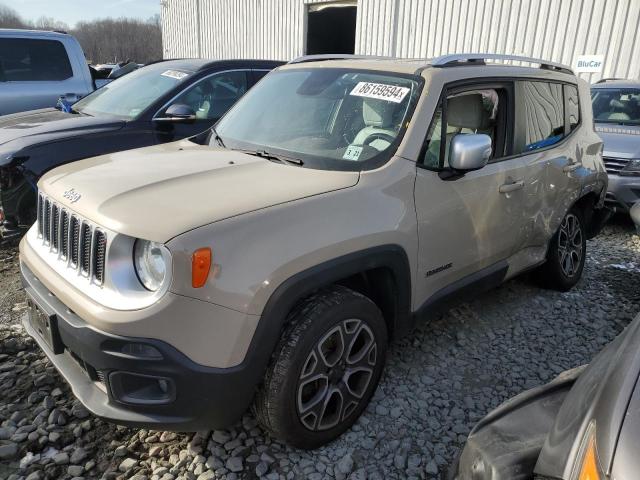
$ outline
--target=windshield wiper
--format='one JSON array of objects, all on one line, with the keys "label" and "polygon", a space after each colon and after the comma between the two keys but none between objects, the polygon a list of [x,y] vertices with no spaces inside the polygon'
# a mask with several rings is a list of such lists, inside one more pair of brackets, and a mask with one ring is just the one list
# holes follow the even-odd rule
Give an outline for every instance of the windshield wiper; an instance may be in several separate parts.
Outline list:
[{"label": "windshield wiper", "polygon": [[259,150],[255,151],[249,150],[240,150],[244,153],[266,159],[272,161],[277,161],[284,164],[293,164],[299,166],[305,165],[301,159],[284,156],[271,153],[264,150]]},{"label": "windshield wiper", "polygon": [[212,125],[211,130],[212,132],[215,140],[217,144],[221,147],[226,149],[227,148],[222,139],[217,132],[214,125],[213,127]]}]

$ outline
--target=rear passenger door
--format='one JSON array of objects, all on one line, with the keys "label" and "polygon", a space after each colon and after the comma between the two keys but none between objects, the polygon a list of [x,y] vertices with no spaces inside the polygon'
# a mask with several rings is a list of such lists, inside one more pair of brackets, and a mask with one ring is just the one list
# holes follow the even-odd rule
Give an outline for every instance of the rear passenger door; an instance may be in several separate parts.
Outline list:
[{"label": "rear passenger door", "polygon": [[17,112],[49,107],[55,107],[58,97],[65,93],[86,94],[75,77],[68,53],[63,43],[57,40],[22,38],[0,38],[0,115]]},{"label": "rear passenger door", "polygon": [[[522,156],[527,168],[526,191],[524,208],[526,217],[526,247],[539,247],[538,260],[543,258],[548,241],[558,227],[566,212],[577,198],[579,191],[582,148],[570,135],[580,125],[580,114],[577,85],[551,81],[523,80],[515,82],[515,90],[517,99],[514,144],[514,154]],[[532,250],[531,254],[535,257],[536,251]]]},{"label": "rear passenger door", "polygon": [[[417,288],[422,302],[441,294],[444,288],[454,289],[473,283],[499,282],[506,272],[507,260],[523,243],[523,222],[522,207],[524,200],[525,165],[523,159],[511,156],[513,132],[513,83],[479,83],[460,87],[450,87],[443,93],[441,104],[433,119],[422,156],[418,164],[415,192],[415,199],[419,237],[419,271]],[[448,164],[450,141],[456,135],[465,135],[471,133],[483,133],[492,137],[493,153],[489,164],[479,170],[452,177]]]}]

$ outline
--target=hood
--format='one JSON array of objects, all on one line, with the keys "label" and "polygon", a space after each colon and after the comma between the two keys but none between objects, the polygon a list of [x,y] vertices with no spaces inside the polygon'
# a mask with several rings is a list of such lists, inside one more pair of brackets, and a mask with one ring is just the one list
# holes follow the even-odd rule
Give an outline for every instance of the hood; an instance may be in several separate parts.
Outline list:
[{"label": "hood", "polygon": [[126,122],[110,117],[94,117],[67,113],[51,108],[19,113],[0,117],[0,146],[16,140],[20,147],[38,142],[53,141],[60,138],[91,133],[98,131],[116,130],[123,127]]},{"label": "hood", "polygon": [[203,225],[271,206],[356,185],[359,178],[359,172],[324,171],[282,164],[239,152],[198,145],[184,139],[183,141],[110,154],[67,164],[52,170],[40,178],[39,188],[78,214],[114,231],[149,240],[165,242],[182,233]]},{"label": "hood", "polygon": [[540,475],[556,478],[570,478],[571,470],[576,461],[582,440],[591,423],[595,424],[596,446],[601,467],[609,474],[622,425],[626,415],[628,405],[636,384],[640,370],[640,315],[626,329],[600,352],[584,371],[564,400],[536,464],[535,472]]},{"label": "hood", "polygon": [[602,139],[604,143],[603,157],[626,158],[640,158],[640,127],[608,124],[601,124],[596,124],[595,131]]}]

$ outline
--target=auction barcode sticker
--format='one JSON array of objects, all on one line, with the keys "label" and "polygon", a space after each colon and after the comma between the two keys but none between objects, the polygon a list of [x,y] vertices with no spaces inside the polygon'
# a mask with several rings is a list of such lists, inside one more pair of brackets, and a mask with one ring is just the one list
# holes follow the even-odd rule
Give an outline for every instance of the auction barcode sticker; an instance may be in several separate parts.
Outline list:
[{"label": "auction barcode sticker", "polygon": [[359,82],[350,93],[351,95],[388,101],[396,103],[400,103],[410,90],[410,88],[391,85],[367,82]]},{"label": "auction barcode sticker", "polygon": [[187,73],[175,70],[168,70],[164,72],[160,75],[180,80],[181,80],[188,75]]}]

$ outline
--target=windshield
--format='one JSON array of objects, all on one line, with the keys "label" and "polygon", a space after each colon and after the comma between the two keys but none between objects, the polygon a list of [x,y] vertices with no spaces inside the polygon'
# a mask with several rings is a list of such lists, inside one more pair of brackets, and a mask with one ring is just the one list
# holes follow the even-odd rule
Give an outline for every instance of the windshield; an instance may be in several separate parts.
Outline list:
[{"label": "windshield", "polygon": [[599,123],[609,123],[625,125],[640,125],[640,89],[630,88],[598,88],[592,90],[592,101],[594,120]]},{"label": "windshield", "polygon": [[169,68],[161,63],[139,69],[107,84],[73,105],[74,110],[91,116],[110,115],[126,120],[132,120],[136,118],[155,101],[189,77],[193,72]]},{"label": "windshield", "polygon": [[360,170],[366,164],[382,164],[392,156],[407,125],[422,83],[419,77],[406,75],[346,69],[315,68],[276,71],[268,75],[239,101],[216,126],[217,138],[228,148],[264,152],[298,160],[305,165],[318,168]]}]

